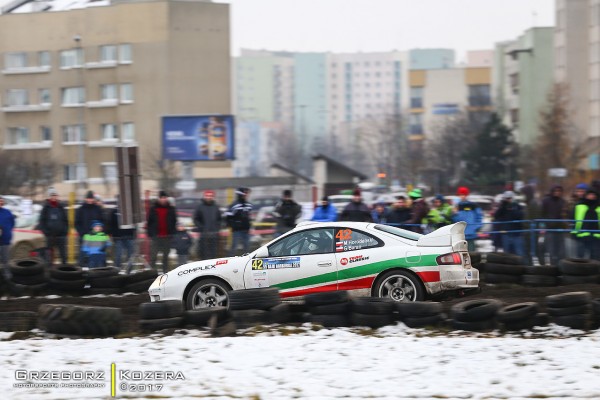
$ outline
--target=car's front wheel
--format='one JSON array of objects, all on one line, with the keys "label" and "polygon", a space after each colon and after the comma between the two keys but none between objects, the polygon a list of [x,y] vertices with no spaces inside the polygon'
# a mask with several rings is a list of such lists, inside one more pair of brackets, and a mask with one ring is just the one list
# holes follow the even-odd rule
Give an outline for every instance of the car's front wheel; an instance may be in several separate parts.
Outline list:
[{"label": "car's front wheel", "polygon": [[406,302],[423,301],[425,298],[425,291],[421,281],[415,276],[408,272],[401,270],[394,270],[386,273],[379,277],[374,287],[374,297],[387,298],[397,302]]},{"label": "car's front wheel", "polygon": [[186,309],[190,310],[221,306],[219,307],[228,307],[229,303],[229,298],[228,293],[231,289],[228,285],[221,281],[214,279],[204,279],[195,283],[189,291],[186,297]]}]

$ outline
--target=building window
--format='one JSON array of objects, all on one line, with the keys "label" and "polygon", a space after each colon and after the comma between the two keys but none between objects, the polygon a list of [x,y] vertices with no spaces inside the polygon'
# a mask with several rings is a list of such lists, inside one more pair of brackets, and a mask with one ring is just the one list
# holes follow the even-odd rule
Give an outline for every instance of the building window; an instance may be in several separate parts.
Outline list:
[{"label": "building window", "polygon": [[85,141],[86,137],[85,126],[83,125],[67,125],[62,127],[63,141],[65,143],[76,143]]},{"label": "building window", "polygon": [[519,125],[519,109],[514,108],[516,109],[510,109],[510,115],[511,123],[513,127],[518,127]]},{"label": "building window", "polygon": [[28,91],[25,89],[8,89],[7,92],[7,106],[23,106],[29,104]]},{"label": "building window", "polygon": [[491,105],[490,90],[490,85],[469,85],[469,106],[476,107],[483,107]]},{"label": "building window", "polygon": [[9,127],[8,130],[7,144],[12,145],[24,144],[29,143],[29,130],[24,127]]},{"label": "building window", "polygon": [[100,61],[103,62],[116,61],[117,59],[117,46],[113,45],[102,45],[104,46],[100,46]]},{"label": "building window", "polygon": [[133,85],[129,83],[123,83],[125,84],[121,84],[120,88],[121,92],[121,102],[133,102]]},{"label": "building window", "polygon": [[117,180],[118,175],[117,170],[117,164],[115,163],[105,162],[107,163],[102,163],[102,175],[105,181],[112,182],[116,182]]},{"label": "building window", "polygon": [[118,132],[117,125],[115,124],[102,124],[101,127],[102,136],[102,140],[113,140],[118,139]]},{"label": "building window", "polygon": [[86,179],[87,175],[87,168],[85,164],[81,165],[75,163],[71,164],[64,165],[64,181],[82,181]]},{"label": "building window", "polygon": [[422,134],[423,132],[422,119],[422,114],[420,113],[413,113],[409,115],[410,134]]},{"label": "building window", "polygon": [[509,80],[511,89],[513,94],[517,94],[519,91],[519,74],[517,73],[513,73],[509,75]]},{"label": "building window", "polygon": [[106,85],[101,85],[101,99],[104,100],[113,100],[118,98],[117,95],[117,85],[115,84],[104,84]]},{"label": "building window", "polygon": [[79,105],[85,103],[85,92],[83,87],[73,87],[69,88],[62,88],[62,105]]},{"label": "building window", "polygon": [[48,126],[41,126],[40,129],[40,140],[43,142],[52,141],[52,132],[50,127]]},{"label": "building window", "polygon": [[119,62],[122,63],[131,63],[132,61],[132,53],[131,44],[121,44],[119,47]]},{"label": "building window", "polygon": [[74,48],[76,49],[64,50],[60,52],[60,68],[68,68],[81,67],[83,63],[83,49],[79,48]]},{"label": "building window", "polygon": [[41,67],[50,67],[51,65],[50,51],[41,51],[39,52],[38,53],[38,65]]},{"label": "building window", "polygon": [[410,91],[411,105],[410,103],[411,108],[422,108],[423,106],[423,96],[424,88],[422,87],[412,87],[411,86]]},{"label": "building window", "polygon": [[9,53],[5,54],[5,69],[11,69],[22,68],[27,67],[27,54],[24,52],[15,52],[13,53]]},{"label": "building window", "polygon": [[130,122],[128,122],[122,124],[121,129],[122,141],[127,142],[131,141],[135,141],[135,130],[134,123]]},{"label": "building window", "polygon": [[42,104],[51,104],[51,98],[50,89],[39,89],[38,93],[39,95],[39,103]]}]

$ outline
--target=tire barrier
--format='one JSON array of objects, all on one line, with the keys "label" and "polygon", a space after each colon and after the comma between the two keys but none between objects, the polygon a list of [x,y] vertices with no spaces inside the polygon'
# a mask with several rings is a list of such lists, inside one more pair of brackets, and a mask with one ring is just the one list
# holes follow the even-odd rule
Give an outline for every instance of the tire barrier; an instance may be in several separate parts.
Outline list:
[{"label": "tire barrier", "polygon": [[50,333],[85,336],[113,336],[119,333],[122,319],[122,314],[120,308],[100,307],[56,304],[44,304],[39,306],[37,323],[39,328]]},{"label": "tire barrier", "polygon": [[36,327],[37,313],[33,312],[23,311],[14,311],[10,312],[0,312],[0,331],[16,332],[17,331],[28,331]]},{"label": "tire barrier", "polygon": [[17,297],[24,296],[34,296],[39,294],[46,288],[48,281],[45,271],[45,262],[41,259],[32,257],[9,261],[8,267],[11,274],[12,275],[8,284],[8,293],[13,296]]},{"label": "tire barrier", "polygon": [[548,313],[554,323],[574,329],[586,330],[591,327],[595,318],[591,295],[589,292],[570,292],[555,295],[547,296],[545,300]]},{"label": "tire barrier", "polygon": [[183,314],[184,311],[182,302],[177,300],[167,300],[165,301],[141,303],[139,307],[139,317],[138,324],[142,331],[155,331],[164,329],[177,328],[182,326],[184,321]]},{"label": "tire barrier", "polygon": [[559,261],[558,266],[560,273],[560,283],[563,285],[581,284],[592,283],[598,283],[600,278],[600,262],[593,260],[577,258],[567,258]]},{"label": "tire barrier", "polygon": [[469,331],[481,331],[492,330],[496,328],[496,314],[503,305],[503,303],[494,299],[477,299],[473,300],[469,300],[458,303],[452,306],[450,311],[452,319],[451,326],[455,329]]}]

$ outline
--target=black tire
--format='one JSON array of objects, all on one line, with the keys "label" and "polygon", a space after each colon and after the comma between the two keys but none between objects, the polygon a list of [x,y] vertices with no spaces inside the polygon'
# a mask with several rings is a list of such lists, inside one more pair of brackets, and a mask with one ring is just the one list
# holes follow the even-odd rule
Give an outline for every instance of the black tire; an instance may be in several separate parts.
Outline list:
[{"label": "black tire", "polygon": [[573,329],[586,330],[590,325],[591,320],[589,314],[572,314],[574,315],[561,316],[552,318],[552,321],[558,325],[565,326]]},{"label": "black tire", "polygon": [[593,311],[595,315],[600,317],[600,298],[596,298],[591,301]]},{"label": "black tire", "polygon": [[36,327],[37,313],[33,312],[23,311],[14,311],[10,312],[0,312],[0,331],[14,332],[17,331],[28,331]]},{"label": "black tire", "polygon": [[237,290],[233,290],[228,293],[230,310],[249,310],[253,309],[258,310],[267,310],[281,303],[281,299],[277,287],[268,287],[266,288],[261,288]]},{"label": "black tire", "polygon": [[122,294],[123,292],[122,288],[89,288],[85,289],[85,294],[88,295],[105,295]]},{"label": "black tire", "polygon": [[142,293],[147,292],[149,288],[152,284],[154,281],[154,279],[148,279],[150,280],[141,281],[125,285],[122,289],[123,293],[133,292],[134,293]]},{"label": "black tire", "polygon": [[491,252],[486,254],[486,263],[504,264],[521,265],[523,264],[523,259],[519,256],[514,254],[506,253],[495,252]]},{"label": "black tire", "polygon": [[[190,310],[214,307],[230,307],[229,294],[232,291],[230,286],[225,282],[220,280],[207,278],[199,281],[194,284],[187,293],[185,300],[185,309]],[[215,296],[210,296],[203,299],[198,295],[201,291],[205,293],[211,293],[213,285],[215,289]],[[225,299],[221,299],[223,295],[225,295]]]},{"label": "black tire", "polygon": [[548,325],[548,318],[547,314],[537,314],[534,316],[523,320],[517,321],[512,321],[503,323],[504,330],[511,331],[530,330],[536,326],[544,326]]},{"label": "black tire", "polygon": [[8,265],[9,269],[13,275],[18,276],[26,276],[43,274],[45,265],[44,261],[38,258],[32,257],[30,258],[24,258],[16,260],[9,261]]},{"label": "black tire", "polygon": [[521,283],[526,286],[543,287],[552,287],[557,286],[559,282],[559,278],[555,276],[545,275],[523,275]]},{"label": "black tire", "polygon": [[481,273],[484,273],[486,269],[487,263],[481,262],[483,263],[478,264],[475,268],[479,270],[481,277]]},{"label": "black tire", "polygon": [[585,276],[581,275],[561,275],[559,278],[561,285],[566,285],[585,284],[597,282],[599,276],[595,275],[589,275]]},{"label": "black tire", "polygon": [[578,258],[568,258],[558,261],[558,267],[562,274],[566,275],[587,276],[592,275],[596,275],[600,273],[600,262],[594,260]]},{"label": "black tire", "polygon": [[24,285],[13,282],[9,282],[7,286],[8,292],[11,296],[17,297],[26,296],[26,295],[31,296],[35,296],[45,291],[49,283],[44,283],[32,285]]},{"label": "black tire", "polygon": [[154,280],[157,276],[158,278],[158,273],[156,270],[152,269],[150,270],[144,270],[126,275],[127,277],[127,283],[125,284],[132,284],[137,283],[143,281]]},{"label": "black tire", "polygon": [[443,307],[441,303],[437,302],[413,302],[411,303],[395,303],[395,309],[399,318],[402,320],[406,318],[413,318],[428,317],[438,315],[442,313]]},{"label": "black tire", "polygon": [[44,304],[39,307],[38,314],[38,326],[48,332],[52,333],[82,335],[111,336],[119,333],[122,318],[122,314],[120,308],[98,307],[71,305]]},{"label": "black tire", "polygon": [[510,264],[500,264],[487,262],[485,268],[486,270],[486,274],[493,273],[493,274],[512,275],[523,275],[525,271],[526,266],[522,265]]},{"label": "black tire", "polygon": [[217,320],[231,320],[231,315],[226,307],[211,307],[209,308],[200,309],[194,310],[188,310],[184,311],[183,316],[185,325],[189,325],[203,327],[208,327],[211,317],[216,316]]},{"label": "black tire", "polygon": [[519,284],[522,279],[522,275],[515,275],[503,274],[491,273],[486,271],[483,278],[484,282],[489,283],[500,284],[504,283],[511,284]]},{"label": "black tire", "polygon": [[327,315],[309,315],[307,319],[310,323],[321,325],[328,328],[339,327],[347,327],[351,326],[351,324],[349,316]]},{"label": "black tire", "polygon": [[124,275],[117,275],[113,276],[89,279],[89,281],[91,288],[113,288],[118,289],[124,287],[127,281],[127,277]]},{"label": "black tire", "polygon": [[554,307],[548,307],[547,310],[548,314],[553,317],[559,317],[571,315],[581,314],[585,314],[592,315],[592,308],[591,304],[582,305],[567,307],[562,307],[558,308]]},{"label": "black tire", "polygon": [[50,278],[49,283],[50,287],[57,290],[62,291],[80,291],[84,289],[86,282],[84,279],[76,280],[61,280]]},{"label": "black tire", "polygon": [[394,301],[399,302],[407,302],[424,301],[426,293],[421,279],[411,272],[404,270],[395,269],[384,273],[377,278],[373,287],[373,297],[385,298],[389,298]]},{"label": "black tire", "polygon": [[366,326],[374,329],[382,327],[387,325],[391,325],[395,323],[394,317],[390,314],[365,314],[353,312],[350,317],[353,326]]},{"label": "black tire", "polygon": [[230,320],[222,324],[210,327],[211,336],[216,337],[235,336],[237,331],[237,326],[233,320]]},{"label": "black tire", "polygon": [[184,310],[182,302],[178,300],[166,300],[164,301],[141,303],[139,306],[139,316],[141,320],[158,319],[164,319],[182,316]]},{"label": "black tire", "polygon": [[88,271],[88,277],[91,281],[91,279],[104,278],[114,276],[119,274],[119,268],[113,267],[96,267],[98,268],[93,268]]},{"label": "black tire", "polygon": [[492,330],[496,328],[496,322],[493,318],[486,320],[471,322],[466,322],[462,321],[452,320],[451,324],[452,328],[456,330],[471,331],[475,332]]},{"label": "black tire", "polygon": [[545,302],[546,306],[554,308],[569,307],[587,304],[591,302],[592,298],[591,294],[588,292],[579,291],[581,292],[571,292],[547,296],[545,298]]},{"label": "black tire", "polygon": [[561,273],[560,272],[557,266],[552,266],[549,265],[545,266],[525,266],[525,270],[524,274],[529,275],[536,275],[553,276],[557,276]]},{"label": "black tire", "polygon": [[456,304],[451,307],[451,315],[454,320],[465,322],[471,322],[484,321],[493,318],[502,306],[502,302],[494,299],[475,299],[461,302]]},{"label": "black tire", "polygon": [[291,318],[290,305],[285,303],[282,303],[275,306],[268,310],[269,314],[269,321],[272,323],[283,324],[291,322]]},{"label": "black tire", "polygon": [[247,309],[245,310],[239,310],[231,311],[232,317],[238,329],[244,329],[259,325],[269,324],[269,315],[268,311],[255,309],[256,310]]},{"label": "black tire", "polygon": [[471,261],[471,265],[475,267],[480,264],[481,264],[482,258],[482,256],[480,252],[469,252],[469,256]]},{"label": "black tire", "polygon": [[504,308],[499,309],[496,315],[497,320],[504,323],[507,323],[529,319],[534,316],[539,312],[539,307],[538,303],[532,302],[525,302],[502,307]]},{"label": "black tire", "polygon": [[325,305],[332,304],[343,303],[349,301],[349,296],[347,291],[334,291],[330,292],[326,292],[316,293],[309,294],[304,296],[305,303],[307,307],[312,307]]},{"label": "black tire", "polygon": [[316,315],[348,315],[351,310],[351,302],[342,302],[344,303],[327,304],[318,306],[314,306],[309,308],[309,313]]},{"label": "black tire", "polygon": [[12,282],[17,284],[29,286],[32,285],[38,285],[44,283],[48,281],[44,273],[36,275],[13,275],[11,279]]},{"label": "black tire", "polygon": [[80,266],[64,264],[62,265],[55,265],[50,268],[50,277],[54,279],[63,281],[70,280],[79,280],[83,279],[83,272]]},{"label": "black tire", "polygon": [[396,302],[391,301],[393,300],[379,298],[375,297],[361,297],[352,299],[351,306],[353,313],[372,315],[391,315],[395,309]]},{"label": "black tire", "polygon": [[446,320],[446,315],[442,313],[428,316],[414,317],[409,317],[405,318],[402,322],[408,327],[413,328],[436,327],[444,324]]},{"label": "black tire", "polygon": [[183,317],[175,317],[171,318],[157,319],[139,320],[138,323],[140,327],[143,331],[156,331],[166,329],[172,329],[181,327],[183,324]]}]

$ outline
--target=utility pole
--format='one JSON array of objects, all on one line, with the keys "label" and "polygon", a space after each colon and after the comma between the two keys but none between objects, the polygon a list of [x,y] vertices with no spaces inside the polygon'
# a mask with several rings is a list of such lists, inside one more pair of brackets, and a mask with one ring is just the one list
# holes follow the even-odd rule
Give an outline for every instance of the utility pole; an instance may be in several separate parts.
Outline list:
[{"label": "utility pole", "polygon": [[[82,102],[83,102],[79,108],[78,117],[80,129],[79,131],[78,160],[76,169],[77,181],[77,190],[81,199],[83,197],[87,188],[87,184],[86,180],[87,176],[87,171],[85,171],[85,141],[86,137],[85,118],[85,90],[84,67],[84,57],[82,52],[81,39],[81,35],[75,35],[73,38],[76,44],[76,57],[78,62],[81,61],[81,65],[79,65],[79,82],[82,89]],[[79,59],[80,54],[81,54],[81,58]]]}]

